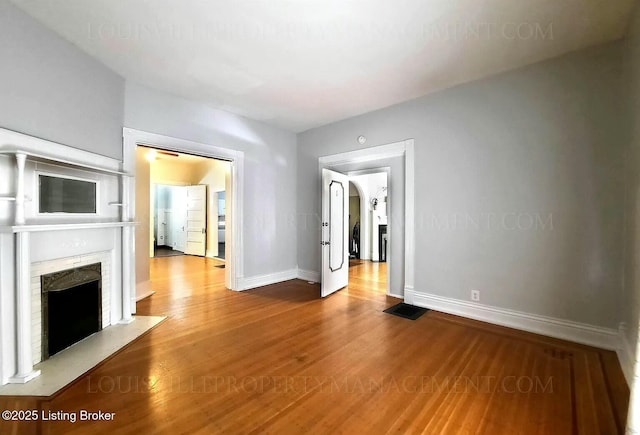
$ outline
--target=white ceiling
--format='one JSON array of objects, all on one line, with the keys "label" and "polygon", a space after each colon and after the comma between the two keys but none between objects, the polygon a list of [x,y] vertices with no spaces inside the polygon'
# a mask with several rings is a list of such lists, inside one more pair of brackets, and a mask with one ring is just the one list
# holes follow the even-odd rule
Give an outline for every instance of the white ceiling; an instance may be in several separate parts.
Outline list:
[{"label": "white ceiling", "polygon": [[14,0],[15,4],[129,80],[177,95],[203,101],[220,108],[297,132],[401,102],[461,83],[475,80],[578,49],[623,38],[634,0],[240,0],[233,1],[177,0]]}]

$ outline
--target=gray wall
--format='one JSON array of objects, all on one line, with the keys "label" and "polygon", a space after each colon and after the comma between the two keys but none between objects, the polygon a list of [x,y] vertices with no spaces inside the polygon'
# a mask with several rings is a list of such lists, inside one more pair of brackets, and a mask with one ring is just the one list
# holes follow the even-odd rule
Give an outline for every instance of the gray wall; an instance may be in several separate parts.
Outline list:
[{"label": "gray wall", "polygon": [[275,273],[296,268],[296,233],[295,228],[296,206],[296,138],[295,134],[213,108],[199,102],[176,97],[135,84],[127,82],[125,104],[125,126],[140,130],[241,151],[245,153],[243,237],[244,275],[250,277]]},{"label": "gray wall", "polygon": [[[415,138],[416,273],[414,290],[469,301],[470,288],[480,290],[482,304],[614,328],[620,319],[623,237],[624,135],[620,127],[622,92],[621,77],[623,44],[619,43],[573,54],[322,127],[298,134],[298,212],[301,217],[318,213],[320,203],[317,170],[318,156],[358,149],[357,136],[367,136],[367,147]],[[302,269],[319,270],[318,230],[301,224],[298,230],[298,263]]]},{"label": "gray wall", "polygon": [[118,159],[122,159],[122,130],[124,99],[124,80],[113,72],[40,24],[6,0],[0,0],[0,56],[2,63],[0,70],[0,127],[16,131]]},{"label": "gray wall", "polygon": [[629,116],[630,136],[626,170],[627,178],[626,199],[625,268],[624,319],[627,324],[627,338],[631,352],[635,352],[638,336],[638,331],[640,316],[640,1],[636,5],[634,16],[630,26],[631,33],[627,39],[626,56],[626,70],[629,86],[627,90],[629,97]]}]

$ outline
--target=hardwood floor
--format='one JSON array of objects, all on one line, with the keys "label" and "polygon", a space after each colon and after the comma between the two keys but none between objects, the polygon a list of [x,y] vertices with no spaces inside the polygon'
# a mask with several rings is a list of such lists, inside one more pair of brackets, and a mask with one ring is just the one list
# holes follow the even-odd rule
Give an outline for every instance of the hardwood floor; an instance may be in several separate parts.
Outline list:
[{"label": "hardwood floor", "polygon": [[139,314],[166,314],[170,318],[52,398],[0,398],[0,410],[35,409],[46,413],[91,411],[114,412],[114,421],[76,421],[0,422],[0,434],[101,434],[324,433],[528,434],[622,434],[629,393],[616,358],[611,352],[499,327],[431,311],[414,322],[381,312],[399,300],[385,296],[386,268],[368,262],[352,267],[350,287],[320,301],[318,286],[297,280],[240,293],[223,289],[223,269],[216,268],[217,261],[183,256],[151,259],[155,294],[138,305]]}]

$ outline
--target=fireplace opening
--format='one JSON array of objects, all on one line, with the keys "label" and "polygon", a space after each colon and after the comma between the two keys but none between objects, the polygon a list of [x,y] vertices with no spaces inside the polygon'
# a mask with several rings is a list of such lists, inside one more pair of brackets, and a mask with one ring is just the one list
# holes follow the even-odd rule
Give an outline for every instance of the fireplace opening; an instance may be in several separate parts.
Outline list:
[{"label": "fireplace opening", "polygon": [[42,294],[42,360],[46,359],[102,329],[102,312],[101,263],[97,263],[41,276]]}]

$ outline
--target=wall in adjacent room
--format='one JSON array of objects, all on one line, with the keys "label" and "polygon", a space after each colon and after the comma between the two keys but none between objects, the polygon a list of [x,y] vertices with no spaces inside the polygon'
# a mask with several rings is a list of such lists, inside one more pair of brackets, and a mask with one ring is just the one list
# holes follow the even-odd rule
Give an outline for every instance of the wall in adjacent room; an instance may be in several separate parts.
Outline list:
[{"label": "wall in adjacent room", "polygon": [[198,173],[200,162],[182,161],[178,158],[166,157],[162,157],[151,162],[151,182],[154,184],[179,185],[186,185],[197,184],[199,178]]},{"label": "wall in adjacent room", "polygon": [[136,282],[139,286],[138,295],[142,295],[149,290],[145,286],[140,284],[149,282],[150,278],[149,258],[150,258],[151,235],[147,226],[150,221],[152,216],[151,203],[151,171],[150,164],[145,157],[146,149],[138,147],[136,151],[136,198],[135,209],[136,221],[139,222],[139,226],[136,230],[135,234],[136,268]]},{"label": "wall in adjacent room", "polygon": [[[469,302],[471,289],[481,290],[481,304],[616,329],[620,320],[623,269],[624,135],[620,120],[623,114],[622,59],[624,44],[619,42],[578,52],[315,129],[298,134],[298,216],[317,216],[320,207],[318,157],[363,148],[356,140],[359,135],[367,136],[367,146],[383,145],[411,138],[415,140],[415,203],[416,222],[415,292]],[[298,262],[301,269],[320,271],[319,230],[299,224],[298,236]]]}]

